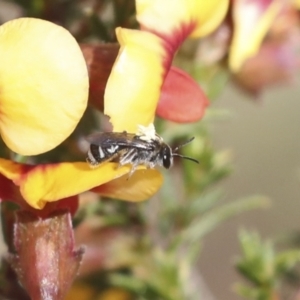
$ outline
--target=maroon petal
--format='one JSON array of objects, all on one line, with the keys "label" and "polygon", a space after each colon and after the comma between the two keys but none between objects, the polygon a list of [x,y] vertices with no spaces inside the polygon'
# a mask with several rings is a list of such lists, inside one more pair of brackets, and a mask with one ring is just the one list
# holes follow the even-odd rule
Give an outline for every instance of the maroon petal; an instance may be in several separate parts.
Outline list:
[{"label": "maroon petal", "polygon": [[14,184],[12,180],[6,178],[4,175],[0,174],[0,202],[5,201],[13,202],[17,204],[24,209],[30,208],[29,207],[29,206],[20,193],[19,187]]},{"label": "maroon petal", "polygon": [[107,44],[95,45],[81,44],[80,46],[86,61],[88,67],[89,75],[90,86],[89,93],[89,103],[91,104],[103,112],[103,100],[105,87],[113,65],[117,56],[119,50],[119,46],[116,42],[116,44]]},{"label": "maroon petal", "polygon": [[202,90],[192,77],[180,69],[172,66],[167,75],[163,85],[159,102],[157,107],[156,114],[161,117],[168,120],[180,123],[184,123],[195,122],[199,120],[203,117],[206,107],[209,103],[207,98]]}]

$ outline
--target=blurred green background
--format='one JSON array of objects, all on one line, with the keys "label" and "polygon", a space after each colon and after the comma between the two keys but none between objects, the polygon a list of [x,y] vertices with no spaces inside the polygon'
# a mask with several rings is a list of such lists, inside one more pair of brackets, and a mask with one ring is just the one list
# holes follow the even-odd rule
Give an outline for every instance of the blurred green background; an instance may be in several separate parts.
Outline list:
[{"label": "blurred green background", "polygon": [[298,81],[288,86],[274,87],[266,91],[253,103],[253,98],[246,95],[233,86],[227,86],[217,102],[213,103],[214,107],[230,110],[231,116],[226,120],[215,122],[212,128],[212,137],[216,149],[230,149],[232,153],[232,159],[234,170],[231,175],[221,183],[227,200],[235,199],[246,195],[261,194],[270,197],[273,205],[267,210],[257,210],[238,216],[219,227],[206,238],[200,263],[203,276],[211,289],[215,298],[227,300],[240,299],[231,289],[233,282],[238,281],[239,277],[233,267],[234,259],[240,250],[237,240],[237,234],[240,228],[255,229],[260,232],[263,238],[279,236],[299,232],[300,216],[299,218],[300,204],[300,119],[299,115],[300,107],[299,97],[300,91],[300,86]]}]

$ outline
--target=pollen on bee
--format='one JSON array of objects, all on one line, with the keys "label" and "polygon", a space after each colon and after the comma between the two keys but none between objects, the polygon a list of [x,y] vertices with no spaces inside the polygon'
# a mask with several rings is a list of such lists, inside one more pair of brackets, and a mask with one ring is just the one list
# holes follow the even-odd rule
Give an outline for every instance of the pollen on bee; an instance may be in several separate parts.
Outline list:
[{"label": "pollen on bee", "polygon": [[147,141],[155,140],[156,138],[156,133],[155,128],[153,123],[152,123],[147,126],[139,125],[138,124],[138,129],[136,135],[138,135],[140,139]]}]

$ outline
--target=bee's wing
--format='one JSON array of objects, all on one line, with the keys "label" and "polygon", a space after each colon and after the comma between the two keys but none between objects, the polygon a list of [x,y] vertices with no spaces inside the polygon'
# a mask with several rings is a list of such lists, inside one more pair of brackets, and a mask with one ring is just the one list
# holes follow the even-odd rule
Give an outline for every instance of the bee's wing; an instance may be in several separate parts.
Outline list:
[{"label": "bee's wing", "polygon": [[110,145],[114,144],[119,141],[125,141],[128,134],[124,132],[124,133],[103,132],[98,132],[90,135],[86,137],[86,139],[90,144],[101,145],[101,146],[106,145]]},{"label": "bee's wing", "polygon": [[109,148],[112,146],[117,146],[124,149],[125,148],[134,148],[148,150],[152,150],[154,146],[150,143],[146,141],[140,139],[136,139],[136,135],[131,133],[121,132],[123,133],[109,132],[99,132],[101,133],[97,133],[89,135],[86,139],[90,144],[98,145],[104,148]]}]

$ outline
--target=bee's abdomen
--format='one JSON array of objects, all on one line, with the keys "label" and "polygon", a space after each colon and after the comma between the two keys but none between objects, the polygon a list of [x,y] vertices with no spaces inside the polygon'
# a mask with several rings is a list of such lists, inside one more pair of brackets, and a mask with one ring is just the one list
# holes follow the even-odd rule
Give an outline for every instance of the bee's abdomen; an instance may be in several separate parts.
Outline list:
[{"label": "bee's abdomen", "polygon": [[89,164],[93,166],[97,165],[102,162],[103,156],[101,159],[101,152],[99,152],[99,146],[92,144],[91,143],[90,148],[87,154],[87,159],[86,159]]},{"label": "bee's abdomen", "polygon": [[101,146],[102,145],[91,144],[87,156],[87,161],[90,165],[95,166],[102,163],[103,162],[111,160],[118,154],[118,150],[119,148],[120,147],[111,145],[109,148]]}]

